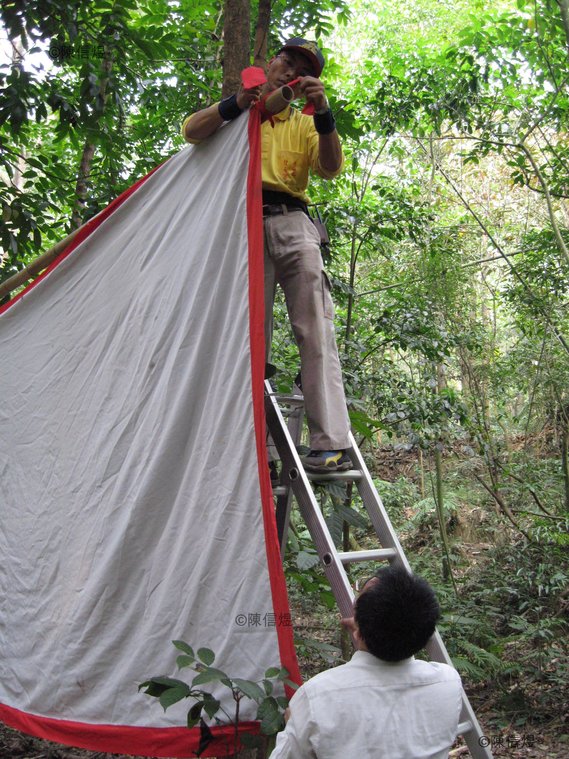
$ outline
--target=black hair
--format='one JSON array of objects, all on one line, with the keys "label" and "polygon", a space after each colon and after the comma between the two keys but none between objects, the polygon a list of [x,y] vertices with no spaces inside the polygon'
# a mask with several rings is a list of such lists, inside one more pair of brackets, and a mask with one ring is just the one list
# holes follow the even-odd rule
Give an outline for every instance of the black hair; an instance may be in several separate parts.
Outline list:
[{"label": "black hair", "polygon": [[369,652],[381,659],[388,661],[400,661],[413,655],[423,648],[433,633],[440,614],[440,608],[433,590],[425,580],[408,572],[403,566],[389,566],[380,569],[374,577],[379,580],[369,584],[355,602],[355,619],[362,638]]}]

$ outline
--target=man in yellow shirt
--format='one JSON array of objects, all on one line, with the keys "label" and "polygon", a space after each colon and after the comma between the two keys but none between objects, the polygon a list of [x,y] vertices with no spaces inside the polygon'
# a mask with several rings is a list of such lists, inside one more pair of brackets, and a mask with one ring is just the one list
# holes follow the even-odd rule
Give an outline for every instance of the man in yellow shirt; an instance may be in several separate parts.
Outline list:
[{"label": "man in yellow shirt", "polygon": [[324,271],[320,251],[320,237],[307,214],[309,171],[331,180],[341,171],[343,164],[342,149],[320,75],[324,66],[324,58],[315,43],[298,38],[288,40],[268,65],[266,84],[248,89],[240,88],[238,93],[192,115],[185,120],[182,130],[187,142],[198,142],[212,135],[224,122],[236,118],[263,95],[299,78],[297,92],[314,105],[314,116],[307,116],[289,106],[261,126],[261,141],[265,266],[265,333],[267,357],[270,351],[272,332],[272,312],[276,283],[283,288],[291,324],[300,352],[302,385],[310,437],[311,452],[302,460],[306,469],[318,472],[350,469],[350,460],[345,451],[349,446],[349,425],[333,321],[334,313],[328,278]]}]

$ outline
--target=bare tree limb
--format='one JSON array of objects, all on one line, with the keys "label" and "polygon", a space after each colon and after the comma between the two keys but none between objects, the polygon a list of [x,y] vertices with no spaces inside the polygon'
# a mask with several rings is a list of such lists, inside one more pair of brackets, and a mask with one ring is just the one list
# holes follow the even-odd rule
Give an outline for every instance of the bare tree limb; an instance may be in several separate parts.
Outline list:
[{"label": "bare tree limb", "polygon": [[528,533],[522,528],[516,522],[513,514],[499,493],[488,485],[478,474],[474,473],[475,477],[489,494],[491,495],[507,518],[518,531],[530,542],[532,542]]},{"label": "bare tree limb", "polygon": [[547,205],[549,217],[558,247],[568,264],[569,264],[569,251],[563,239],[556,219],[548,186],[530,150],[524,144],[520,144],[519,147],[527,157],[542,187]]}]

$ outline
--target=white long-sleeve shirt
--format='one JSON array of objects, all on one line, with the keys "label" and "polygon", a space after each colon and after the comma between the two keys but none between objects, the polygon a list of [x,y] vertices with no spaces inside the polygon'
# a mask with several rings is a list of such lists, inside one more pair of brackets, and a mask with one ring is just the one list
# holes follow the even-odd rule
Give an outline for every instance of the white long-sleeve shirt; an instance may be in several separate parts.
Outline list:
[{"label": "white long-sleeve shirt", "polygon": [[396,663],[385,662],[367,652],[356,650],[350,662],[319,674],[304,684],[294,695],[290,703],[291,714],[284,731],[279,734],[271,759],[446,759],[456,736],[461,706],[462,682],[456,670],[447,665],[410,658]]}]

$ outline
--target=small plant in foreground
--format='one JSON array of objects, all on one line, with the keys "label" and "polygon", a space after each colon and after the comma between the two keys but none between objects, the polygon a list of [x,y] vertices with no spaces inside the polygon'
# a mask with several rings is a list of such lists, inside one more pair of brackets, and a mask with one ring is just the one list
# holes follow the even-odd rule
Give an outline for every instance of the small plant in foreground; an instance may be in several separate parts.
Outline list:
[{"label": "small plant in foreground", "polygon": [[[289,672],[284,668],[269,668],[261,681],[253,681],[240,678],[230,678],[226,673],[212,666],[215,660],[215,653],[207,648],[199,648],[195,654],[192,647],[183,641],[176,640],[172,643],[181,652],[176,661],[179,669],[190,668],[196,673],[189,685],[184,681],[164,676],[152,677],[138,686],[148,695],[158,699],[164,710],[187,697],[195,701],[188,711],[187,720],[188,729],[200,725],[200,743],[196,756],[200,756],[214,738],[212,731],[204,719],[204,715],[217,724],[228,723],[234,727],[234,748],[237,753],[241,744],[251,747],[262,745],[266,740],[270,749],[274,743],[276,734],[284,727],[284,710],[289,703],[286,697],[273,695],[275,683],[282,683],[296,689],[297,685],[288,679]],[[239,735],[239,723],[240,705],[243,697],[254,701],[258,706],[256,718],[260,723],[261,736]],[[202,687],[209,683],[219,683],[230,690],[236,707],[233,716],[223,708],[220,701]]]}]

